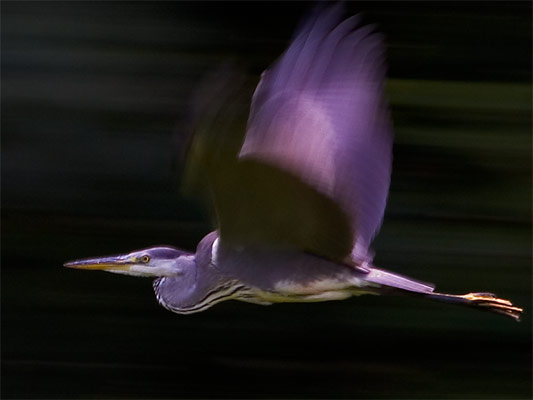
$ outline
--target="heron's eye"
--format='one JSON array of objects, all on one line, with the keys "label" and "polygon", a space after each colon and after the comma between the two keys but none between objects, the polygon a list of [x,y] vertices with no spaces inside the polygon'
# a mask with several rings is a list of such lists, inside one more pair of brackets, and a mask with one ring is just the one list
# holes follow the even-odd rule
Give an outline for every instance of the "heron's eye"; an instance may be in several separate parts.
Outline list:
[{"label": "heron's eye", "polygon": [[148,263],[150,261],[150,257],[148,255],[144,255],[141,257],[141,261],[144,263]]}]

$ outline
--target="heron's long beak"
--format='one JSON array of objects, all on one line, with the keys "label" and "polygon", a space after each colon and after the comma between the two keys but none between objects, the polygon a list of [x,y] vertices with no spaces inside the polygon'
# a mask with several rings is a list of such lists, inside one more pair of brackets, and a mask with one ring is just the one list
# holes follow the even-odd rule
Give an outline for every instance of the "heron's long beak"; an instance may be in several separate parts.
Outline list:
[{"label": "heron's long beak", "polygon": [[130,257],[121,255],[122,256],[116,256],[97,258],[85,259],[77,260],[65,263],[64,266],[70,268],[78,269],[97,270],[104,270],[108,271],[112,270],[117,270],[129,271],[133,263],[133,261]]}]

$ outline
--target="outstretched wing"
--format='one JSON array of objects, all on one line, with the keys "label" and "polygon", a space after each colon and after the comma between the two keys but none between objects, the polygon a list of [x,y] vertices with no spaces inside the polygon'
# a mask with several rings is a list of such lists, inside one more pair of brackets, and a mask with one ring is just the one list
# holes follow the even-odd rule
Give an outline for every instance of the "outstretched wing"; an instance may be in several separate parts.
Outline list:
[{"label": "outstretched wing", "polygon": [[357,16],[341,21],[343,10],[340,4],[314,13],[303,26],[286,52],[276,64],[264,73],[253,98],[246,136],[240,155],[240,160],[256,160],[273,164],[292,174],[335,201],[342,210],[348,214],[354,241],[352,254],[354,258],[366,258],[368,246],[381,224],[390,182],[393,136],[388,113],[382,94],[385,78],[384,45],[381,36],[373,32],[371,26],[361,26]]},{"label": "outstretched wing", "polygon": [[352,235],[349,220],[334,200],[321,193],[295,175],[274,164],[259,160],[239,158],[245,131],[248,107],[243,101],[251,98],[245,78],[232,67],[223,66],[205,78],[193,99],[191,112],[193,131],[183,178],[183,189],[186,194],[199,196],[207,201],[224,244],[231,246],[255,246],[295,248],[331,258],[341,260],[351,251]]},{"label": "outstretched wing", "polygon": [[[207,185],[215,207],[221,238],[226,243],[237,245],[255,244],[294,247],[340,261],[350,255],[357,259],[366,258],[369,244],[380,225],[386,201],[390,177],[392,136],[386,109],[382,96],[384,77],[383,46],[381,37],[372,32],[372,27],[358,27],[359,22],[356,16],[342,22],[342,6],[337,5],[316,11],[307,20],[284,55],[264,74],[254,94],[244,141],[219,139],[227,134],[231,113],[224,111],[232,107],[231,98],[220,104],[220,111],[210,115],[210,129],[217,131],[216,139],[207,141],[208,135],[199,133],[192,144],[202,143],[204,148],[189,160],[201,161],[203,178],[199,180],[197,173],[189,174]],[[189,170],[197,172],[200,162],[196,162],[196,167]],[[232,132],[229,137],[238,137]]]}]

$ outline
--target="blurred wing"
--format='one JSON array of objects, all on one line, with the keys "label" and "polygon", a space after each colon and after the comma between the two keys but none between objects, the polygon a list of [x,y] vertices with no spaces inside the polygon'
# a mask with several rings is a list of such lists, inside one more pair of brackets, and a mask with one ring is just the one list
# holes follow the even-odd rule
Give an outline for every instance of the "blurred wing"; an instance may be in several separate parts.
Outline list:
[{"label": "blurred wing", "polygon": [[207,202],[224,243],[233,246],[259,245],[269,247],[297,248],[334,259],[343,259],[350,251],[352,240],[348,218],[334,201],[297,177],[276,165],[260,160],[244,160],[237,158],[243,143],[251,93],[244,75],[231,66],[223,66],[207,76],[199,86],[192,101],[191,118],[189,130],[191,142],[189,146],[182,184],[184,194],[198,196]]},{"label": "blurred wing", "polygon": [[226,65],[209,74],[199,86],[192,100],[191,119],[181,133],[182,145],[187,138],[191,141],[188,147],[187,159],[183,176],[182,189],[186,194],[196,196],[206,201],[225,244],[233,246],[255,246],[295,248],[339,260],[349,254],[352,241],[349,221],[346,215],[333,200],[296,176],[274,164],[258,160],[241,160],[238,156],[243,143],[251,93],[244,75],[233,67]]},{"label": "blurred wing", "polygon": [[[316,12],[306,22],[286,52],[276,64],[264,73],[254,95],[245,139],[240,154],[240,161],[275,165],[334,201],[341,210],[349,216],[351,246],[353,259],[368,259],[368,248],[373,237],[380,227],[385,208],[391,174],[392,130],[382,92],[385,78],[384,51],[383,39],[370,26],[358,27],[358,16],[341,21],[343,10],[339,4]],[[339,237],[339,231],[333,224],[323,226],[332,237]]]},{"label": "blurred wing", "polygon": [[220,66],[205,77],[196,89],[190,105],[189,120],[184,123],[176,139],[179,150],[187,149],[187,156],[182,179],[182,191],[187,195],[197,196],[209,202],[213,200],[213,187],[217,172],[225,166],[234,164],[243,142],[249,107],[249,100],[252,89],[248,88],[247,82],[243,73],[230,64]]},{"label": "blurred wing", "polygon": [[185,177],[185,188],[193,192],[200,190],[214,207],[222,242],[231,246],[254,245],[295,248],[341,261],[351,254],[354,259],[367,258],[368,245],[380,225],[385,206],[390,176],[392,137],[386,108],[382,98],[384,75],[382,39],[367,27],[357,28],[358,19],[354,17],[342,22],[342,7],[337,5],[317,11],[307,20],[286,52],[274,66],[265,72],[254,94],[245,137],[242,114],[242,81],[227,71],[206,82],[195,102],[195,131],[189,154]]},{"label": "blurred wing", "polygon": [[218,171],[213,187],[220,234],[223,243],[232,247],[253,246],[296,249],[313,253],[327,258],[341,261],[350,253],[352,238],[349,221],[345,214],[334,201],[297,177],[276,165],[253,159],[241,160]]}]

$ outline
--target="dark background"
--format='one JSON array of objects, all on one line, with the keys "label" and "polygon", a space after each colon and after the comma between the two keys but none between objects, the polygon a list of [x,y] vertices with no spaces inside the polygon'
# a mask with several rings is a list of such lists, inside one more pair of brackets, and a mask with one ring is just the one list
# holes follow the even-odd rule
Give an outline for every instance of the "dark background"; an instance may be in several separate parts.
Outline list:
[{"label": "dark background", "polygon": [[182,397],[531,398],[531,2],[441,2],[347,3],[351,12],[361,11],[387,35],[390,68],[388,90],[396,130],[394,173],[383,228],[374,245],[377,265],[433,282],[447,292],[492,291],[527,308],[522,323],[486,313],[407,298],[363,297],[340,302],[263,306],[226,302],[191,317],[173,314],[156,305],[150,280],[64,269],[61,264],[68,259],[117,253],[158,244],[169,244],[192,250],[210,226],[198,204],[180,197],[177,152],[173,139],[174,129],[185,116],[188,98],[204,74],[226,59],[246,64],[256,77],[282,52],[309,3],[211,3],[5,2],[1,3],[2,55],[2,160],[2,331],[1,398],[177,398]]}]

